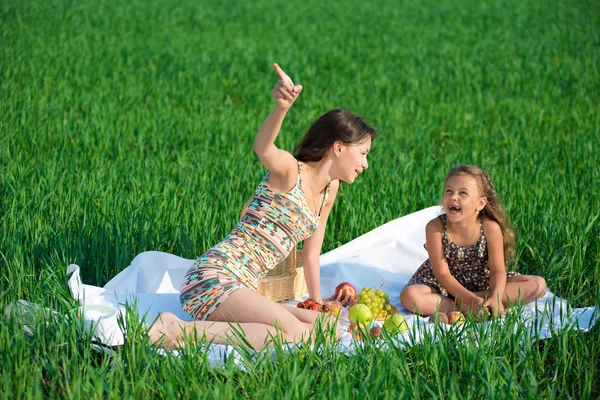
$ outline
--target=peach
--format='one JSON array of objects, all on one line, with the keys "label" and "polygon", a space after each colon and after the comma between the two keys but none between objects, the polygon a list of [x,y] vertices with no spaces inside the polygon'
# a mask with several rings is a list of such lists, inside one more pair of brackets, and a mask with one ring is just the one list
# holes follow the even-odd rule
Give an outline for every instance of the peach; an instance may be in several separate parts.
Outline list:
[{"label": "peach", "polygon": [[337,301],[326,301],[322,306],[322,311],[330,313],[335,316],[340,316],[340,315],[342,311],[343,307],[341,303]]},{"label": "peach", "polygon": [[447,314],[448,324],[454,325],[455,324],[462,324],[465,322],[465,318],[463,314],[459,311],[453,311]]},{"label": "peach", "polygon": [[447,324],[449,323],[449,319],[447,315],[443,313],[440,313],[442,312],[431,315],[429,318],[429,323],[435,323],[435,322]]},{"label": "peach", "polygon": [[370,335],[371,339],[376,339],[380,338],[382,334],[381,332],[381,328],[378,326],[373,326],[370,330]]}]

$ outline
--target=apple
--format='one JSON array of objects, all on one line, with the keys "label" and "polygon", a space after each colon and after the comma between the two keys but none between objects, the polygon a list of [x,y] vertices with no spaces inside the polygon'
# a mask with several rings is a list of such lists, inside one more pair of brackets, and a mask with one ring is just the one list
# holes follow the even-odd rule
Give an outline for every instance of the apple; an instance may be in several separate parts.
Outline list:
[{"label": "apple", "polygon": [[355,304],[349,309],[348,318],[349,320],[358,324],[363,325],[368,327],[372,323],[373,315],[371,309],[367,305],[363,304]]},{"label": "apple", "polygon": [[384,322],[384,327],[391,335],[395,335],[403,332],[408,330],[408,325],[404,316],[398,314],[394,314]]},{"label": "apple", "polygon": [[465,318],[463,314],[459,311],[453,311],[447,314],[448,322],[448,323],[452,325],[457,324],[462,324],[465,322]]},{"label": "apple", "polygon": [[435,322],[441,323],[448,324],[448,316],[445,314],[440,312],[432,315],[429,318],[429,323],[437,323]]},{"label": "apple", "polygon": [[356,301],[357,293],[356,289],[353,285],[348,282],[342,282],[336,287],[335,292],[335,297],[339,299],[343,299],[347,297],[348,301],[352,302]]}]

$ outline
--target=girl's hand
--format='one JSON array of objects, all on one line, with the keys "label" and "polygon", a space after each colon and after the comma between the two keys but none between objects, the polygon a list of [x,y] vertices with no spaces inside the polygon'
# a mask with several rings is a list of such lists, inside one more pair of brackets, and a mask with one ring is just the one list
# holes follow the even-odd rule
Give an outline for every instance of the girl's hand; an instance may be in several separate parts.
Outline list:
[{"label": "girl's hand", "polygon": [[485,318],[486,316],[489,317],[489,310],[486,304],[485,303],[484,299],[478,296],[474,296],[474,297],[471,304],[470,310],[472,314],[472,315],[478,319]]},{"label": "girl's hand", "polygon": [[281,69],[277,63],[272,64],[280,77],[280,79],[275,85],[272,91],[272,94],[276,102],[278,107],[284,110],[289,109],[295,101],[297,97],[302,89],[302,85],[294,85],[290,77]]},{"label": "girl's hand", "polygon": [[504,315],[505,311],[502,301],[500,301],[496,296],[492,296],[494,297],[489,298],[485,301],[484,306],[488,309],[490,314],[492,318],[496,318],[501,317]]}]

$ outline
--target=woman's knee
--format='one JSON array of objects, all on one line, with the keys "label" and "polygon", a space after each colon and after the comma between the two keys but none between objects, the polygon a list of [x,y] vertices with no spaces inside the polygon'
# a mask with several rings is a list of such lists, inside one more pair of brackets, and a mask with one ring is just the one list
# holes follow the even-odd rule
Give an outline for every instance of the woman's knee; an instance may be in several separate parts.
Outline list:
[{"label": "woman's knee", "polygon": [[310,334],[311,330],[309,326],[302,322],[298,320],[296,324],[288,324],[285,326],[277,327],[280,329],[285,340],[289,342],[297,342],[300,340],[305,340]]}]

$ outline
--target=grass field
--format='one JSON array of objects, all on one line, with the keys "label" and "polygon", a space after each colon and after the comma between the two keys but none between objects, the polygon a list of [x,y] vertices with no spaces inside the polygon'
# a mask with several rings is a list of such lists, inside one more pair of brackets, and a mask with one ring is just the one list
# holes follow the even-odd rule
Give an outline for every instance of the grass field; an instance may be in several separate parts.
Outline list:
[{"label": "grass field", "polygon": [[[517,236],[516,271],[545,276],[550,290],[576,307],[600,305],[600,155],[600,3],[591,1],[557,1],[537,2],[473,0],[345,2],[225,1],[3,0],[0,5],[0,307],[20,298],[66,313],[76,306],[65,287],[65,266],[72,262],[81,266],[84,282],[102,286],[142,251],[159,250],[194,259],[219,240],[234,226],[241,207],[265,172],[250,149],[254,135],[273,105],[270,91],[277,78],[270,64],[277,61],[304,90],[285,123],[277,144],[290,151],[314,119],[328,109],[342,107],[358,112],[379,129],[367,170],[353,186],[343,186],[331,216],[323,250],[328,251],[388,221],[439,202],[446,169],[458,163],[473,163],[489,171],[504,202]],[[0,322],[0,391],[3,397],[30,398],[264,397],[399,398],[592,398],[600,396],[600,326],[587,333],[562,331],[547,341],[519,340],[523,334],[497,328],[483,350],[473,343],[460,344],[453,336],[406,350],[379,351],[371,345],[350,359],[335,352],[318,355],[310,351],[256,364],[248,374],[230,363],[223,369],[210,368],[201,350],[190,350],[178,358],[157,356],[138,331],[117,356],[97,354],[66,320],[28,339],[15,321]]]}]

